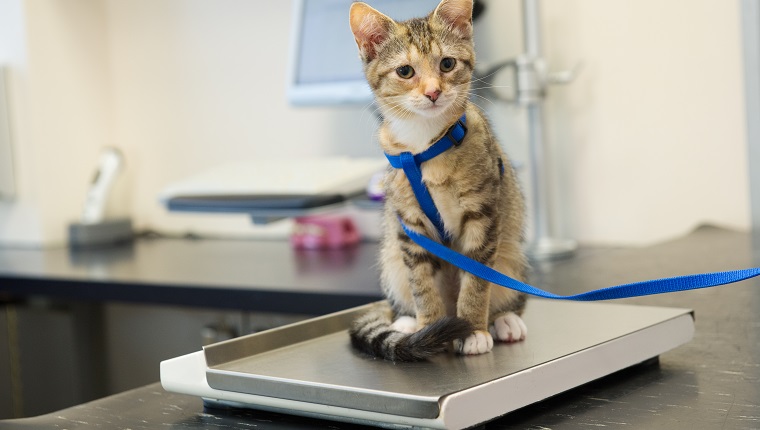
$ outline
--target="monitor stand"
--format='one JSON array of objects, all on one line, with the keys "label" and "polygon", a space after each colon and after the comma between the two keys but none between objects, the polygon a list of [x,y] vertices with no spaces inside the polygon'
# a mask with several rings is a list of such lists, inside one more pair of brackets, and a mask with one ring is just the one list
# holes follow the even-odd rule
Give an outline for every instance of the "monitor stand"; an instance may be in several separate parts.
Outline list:
[{"label": "monitor stand", "polygon": [[202,397],[208,406],[219,405],[250,408],[393,428],[466,428],[499,417],[517,409],[650,359],[689,341],[694,333],[693,313],[686,309],[637,306],[606,303],[580,303],[531,299],[523,316],[528,328],[527,340],[511,344],[497,343],[490,353],[477,356],[461,356],[446,352],[426,362],[394,363],[370,358],[352,349],[347,332],[350,322],[368,309],[368,305],[211,345],[198,352],[161,362],[161,382],[166,390]]}]

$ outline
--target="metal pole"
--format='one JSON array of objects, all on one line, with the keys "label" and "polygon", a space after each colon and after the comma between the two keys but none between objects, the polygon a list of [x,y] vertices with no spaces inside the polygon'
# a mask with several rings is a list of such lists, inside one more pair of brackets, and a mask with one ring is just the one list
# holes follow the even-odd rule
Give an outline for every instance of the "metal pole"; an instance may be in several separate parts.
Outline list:
[{"label": "metal pole", "polygon": [[524,45],[527,57],[538,58],[541,56],[541,41],[539,9],[539,0],[523,0],[523,19]]},{"label": "metal pole", "polygon": [[752,0],[741,0],[741,9],[744,63],[745,97],[746,120],[750,181],[750,198],[753,230],[756,238],[760,241],[760,171],[755,167],[760,165],[760,3]]},{"label": "metal pole", "polygon": [[522,77],[532,82],[523,82],[524,86],[530,93],[522,96],[528,112],[531,173],[532,186],[531,201],[533,217],[534,238],[528,249],[529,255],[536,259],[553,259],[571,256],[577,247],[574,241],[560,239],[553,237],[549,212],[549,196],[550,188],[547,180],[546,157],[544,146],[544,130],[543,107],[546,82],[540,82],[542,74],[536,69],[543,66],[543,60],[541,56],[541,38],[539,0],[523,0],[523,24],[525,56],[532,69],[528,76]]}]

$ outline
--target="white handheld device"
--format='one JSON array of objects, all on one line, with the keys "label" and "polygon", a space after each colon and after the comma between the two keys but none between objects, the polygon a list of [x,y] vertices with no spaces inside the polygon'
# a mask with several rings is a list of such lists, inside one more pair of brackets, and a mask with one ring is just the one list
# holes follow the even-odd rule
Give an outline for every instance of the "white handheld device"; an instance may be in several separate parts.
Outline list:
[{"label": "white handheld device", "polygon": [[117,148],[109,147],[104,149],[99,161],[99,164],[88,191],[81,219],[82,224],[95,224],[102,221],[109,193],[121,168],[123,161],[123,157],[121,153]]}]

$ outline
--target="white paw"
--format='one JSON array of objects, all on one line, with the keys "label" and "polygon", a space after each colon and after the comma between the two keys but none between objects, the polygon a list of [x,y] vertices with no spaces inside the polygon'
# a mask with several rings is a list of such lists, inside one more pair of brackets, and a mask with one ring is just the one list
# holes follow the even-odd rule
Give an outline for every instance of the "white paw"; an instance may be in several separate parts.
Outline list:
[{"label": "white paw", "polygon": [[486,353],[492,350],[493,346],[493,338],[488,332],[482,331],[476,331],[466,338],[464,340],[460,339],[454,341],[454,347],[458,353],[468,355],[474,355]]},{"label": "white paw", "polygon": [[515,342],[524,340],[527,334],[527,327],[521,318],[513,312],[510,312],[497,318],[489,329],[492,336],[497,339],[504,342]]},{"label": "white paw", "polygon": [[417,323],[416,318],[409,316],[400,316],[396,321],[391,324],[391,329],[400,332],[408,334],[415,333],[417,330]]}]

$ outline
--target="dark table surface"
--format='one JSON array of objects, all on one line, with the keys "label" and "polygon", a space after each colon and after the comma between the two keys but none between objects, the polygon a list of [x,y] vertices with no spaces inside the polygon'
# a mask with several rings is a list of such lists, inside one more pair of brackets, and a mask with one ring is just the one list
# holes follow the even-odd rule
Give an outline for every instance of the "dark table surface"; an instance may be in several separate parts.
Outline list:
[{"label": "dark table surface", "polygon": [[75,250],[64,247],[40,249],[0,248],[0,297],[41,295],[54,298],[101,301],[119,301],[194,306],[313,315],[333,312],[381,299],[376,267],[377,244],[367,243],[347,251],[322,251],[296,250],[286,241],[220,240],[213,239],[143,238],[128,244],[110,247]]},{"label": "dark table surface", "polygon": [[[663,429],[760,429],[760,282],[756,279],[731,286],[620,301],[626,303],[694,308],[696,315],[696,334],[691,342],[661,356],[659,362],[633,367],[517,411],[483,426],[489,429],[573,429],[606,428]],[[569,294],[626,282],[692,273],[743,268],[759,265],[749,234],[703,226],[688,236],[653,246],[640,248],[583,248],[574,259],[534,265],[533,282],[554,292]],[[149,429],[160,428],[183,429],[248,429],[357,428],[357,426],[247,410],[204,410],[201,400],[190,396],[167,393],[157,383],[89,403],[38,417],[0,422],[1,429],[63,428],[72,429]]]}]

